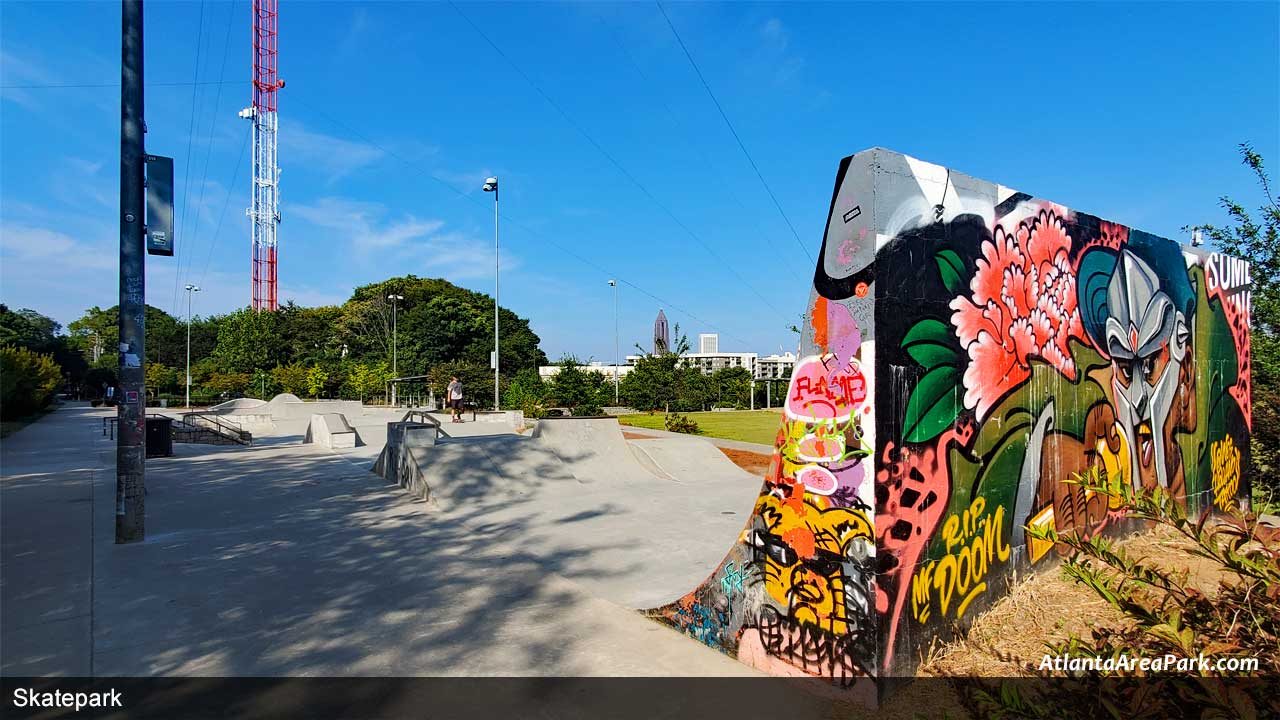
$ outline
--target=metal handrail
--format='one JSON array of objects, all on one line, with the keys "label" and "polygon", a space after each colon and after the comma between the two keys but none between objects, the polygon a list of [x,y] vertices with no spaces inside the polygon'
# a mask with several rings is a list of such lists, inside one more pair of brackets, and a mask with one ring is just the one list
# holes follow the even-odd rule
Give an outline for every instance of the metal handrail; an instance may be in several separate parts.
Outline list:
[{"label": "metal handrail", "polygon": [[417,422],[421,422],[437,428],[441,427],[440,421],[430,415],[428,411],[422,410],[408,410],[402,418],[401,422],[416,421],[413,419],[418,418]]},{"label": "metal handrail", "polygon": [[200,427],[199,420],[207,423],[205,429],[211,430],[235,440],[242,444],[252,444],[252,437],[242,429],[238,423],[221,418],[217,413],[203,412],[188,412],[182,414],[182,422],[193,427]]},{"label": "metal handrail", "polygon": [[[118,415],[103,417],[103,434],[114,441],[119,418]],[[168,416],[157,413],[146,413],[145,417],[160,418],[168,418]]]}]

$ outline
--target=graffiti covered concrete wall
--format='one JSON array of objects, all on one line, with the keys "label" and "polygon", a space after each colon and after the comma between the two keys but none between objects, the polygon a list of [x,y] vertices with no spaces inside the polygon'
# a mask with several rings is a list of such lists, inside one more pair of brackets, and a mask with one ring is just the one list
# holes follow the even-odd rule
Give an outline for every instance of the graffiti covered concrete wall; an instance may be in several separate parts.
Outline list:
[{"label": "graffiti covered concrete wall", "polygon": [[1057,551],[1027,536],[1026,525],[1091,533],[1124,531],[1116,507],[1066,481],[1093,468],[1135,488],[1166,488],[1194,511],[1245,504],[1250,493],[1240,475],[1249,427],[1248,267],[1239,260],[1194,249],[896,153],[874,148],[841,161],[796,363],[773,458],[750,523],[724,562],[700,588],[651,614],[706,643],[773,674],[819,676],[850,688],[913,673],[920,649],[958,623],[964,625],[1003,593],[1011,572],[1046,566]]}]

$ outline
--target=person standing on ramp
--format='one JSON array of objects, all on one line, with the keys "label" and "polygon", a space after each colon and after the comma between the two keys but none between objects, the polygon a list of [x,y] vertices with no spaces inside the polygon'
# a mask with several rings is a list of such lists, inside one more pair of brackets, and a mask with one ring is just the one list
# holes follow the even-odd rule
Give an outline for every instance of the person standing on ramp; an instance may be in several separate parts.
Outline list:
[{"label": "person standing on ramp", "polygon": [[457,376],[452,376],[451,381],[447,387],[447,403],[451,410],[453,417],[451,421],[457,423],[463,422],[462,418],[463,400],[463,387]]}]

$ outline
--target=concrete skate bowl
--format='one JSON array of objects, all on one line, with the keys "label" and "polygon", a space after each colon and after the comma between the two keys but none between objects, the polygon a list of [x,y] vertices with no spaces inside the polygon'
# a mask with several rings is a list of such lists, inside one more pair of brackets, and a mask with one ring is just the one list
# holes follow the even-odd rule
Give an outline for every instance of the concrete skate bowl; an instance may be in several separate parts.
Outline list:
[{"label": "concrete skate bowl", "polygon": [[[726,460],[689,473],[687,467],[668,460],[681,452],[680,447],[665,447],[668,438],[646,439],[643,454],[624,438],[615,418],[565,418],[540,422],[531,437],[511,433],[466,437],[440,437],[427,446],[393,448],[391,439],[375,470],[427,501],[445,522],[462,522],[476,531],[520,538],[522,546],[552,572],[574,579],[603,597],[638,610],[673,601],[705,578],[724,557],[724,549],[735,542],[758,494],[759,480]],[[725,456],[703,439],[676,437],[679,445],[708,457]],[[678,473],[674,474],[656,466],[664,460]]]}]

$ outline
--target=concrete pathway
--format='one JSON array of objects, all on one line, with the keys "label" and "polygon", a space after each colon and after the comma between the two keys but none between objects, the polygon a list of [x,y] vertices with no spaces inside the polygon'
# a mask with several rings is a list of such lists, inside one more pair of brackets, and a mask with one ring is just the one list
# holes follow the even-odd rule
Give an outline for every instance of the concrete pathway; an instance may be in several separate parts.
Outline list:
[{"label": "concrete pathway", "polygon": [[283,437],[262,439],[253,448],[176,445],[177,457],[148,460],[147,541],[119,547],[113,543],[114,443],[101,436],[101,418],[112,412],[67,406],[4,440],[0,452],[3,531],[0,663],[4,675],[355,675],[682,676],[753,675],[755,671],[637,614],[589,594],[522,550],[520,538],[501,526],[464,528],[433,521],[429,510],[345,457]]}]

